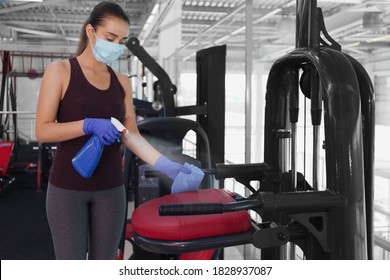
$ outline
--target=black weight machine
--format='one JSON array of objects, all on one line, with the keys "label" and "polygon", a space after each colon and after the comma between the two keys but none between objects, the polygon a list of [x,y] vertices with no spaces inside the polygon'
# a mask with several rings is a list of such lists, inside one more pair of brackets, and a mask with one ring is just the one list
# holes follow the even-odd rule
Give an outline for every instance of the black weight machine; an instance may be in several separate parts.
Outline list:
[{"label": "black weight machine", "polygon": [[[261,250],[261,259],[283,259],[285,252],[282,247],[289,242],[301,248],[306,259],[372,259],[373,239],[373,154],[374,132],[374,93],[372,84],[366,71],[355,59],[341,51],[341,47],[328,34],[325,28],[322,12],[315,0],[296,0],[296,49],[280,58],[273,65],[269,74],[266,92],[264,162],[260,163],[233,165],[217,164],[215,168],[205,171],[214,175],[216,179],[233,178],[245,185],[253,193],[246,198],[230,194],[221,189],[209,189],[196,192],[170,195],[155,199],[150,203],[142,205],[134,211],[133,216],[135,242],[143,249],[158,253],[184,253],[243,244],[252,244]],[[296,169],[295,154],[299,105],[299,88],[311,102],[311,115],[313,128],[313,185],[309,184]],[[319,143],[319,129],[322,122],[322,109],[324,113],[326,176],[326,190],[317,190],[317,158]],[[291,170],[284,170],[283,162],[285,139],[291,141]],[[252,222],[246,210],[253,210],[261,216],[262,223]],[[211,228],[222,228],[234,223],[244,226],[220,231]],[[259,181],[261,187],[257,190],[251,187],[249,181]],[[181,232],[180,236],[170,235],[167,226]],[[158,212],[151,217],[153,221],[147,221],[145,215]]]}]

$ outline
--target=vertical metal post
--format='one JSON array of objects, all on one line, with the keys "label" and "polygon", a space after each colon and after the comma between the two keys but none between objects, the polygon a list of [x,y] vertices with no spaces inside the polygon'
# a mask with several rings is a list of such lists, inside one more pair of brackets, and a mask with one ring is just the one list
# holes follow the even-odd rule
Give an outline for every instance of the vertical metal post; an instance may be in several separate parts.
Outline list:
[{"label": "vertical metal post", "polygon": [[295,123],[291,123],[291,183],[294,190],[298,189],[297,188],[297,178],[296,171],[297,173],[296,166],[296,149],[297,143],[296,145],[297,131],[297,124]]},{"label": "vertical metal post", "polygon": [[[291,135],[289,130],[285,129],[281,129],[277,131],[277,135],[279,143],[279,167],[281,172],[284,173],[289,171],[290,169],[290,139]],[[290,249],[288,244],[286,244],[280,247],[280,259],[285,260],[289,259],[289,249]]]},{"label": "vertical metal post", "polygon": [[308,45],[308,21],[309,23],[308,11],[307,7],[309,3],[310,0],[297,0],[296,3],[296,48],[306,48]]},{"label": "vertical metal post", "polygon": [[[320,133],[321,118],[322,112],[322,95],[319,78],[317,72],[313,66],[311,69],[311,113],[313,129],[313,179],[312,186],[315,191],[318,190],[318,157],[320,141],[319,137]],[[317,0],[313,0],[308,2],[308,31],[308,48],[318,51],[319,49],[319,35],[317,15]]]},{"label": "vertical metal post", "polygon": [[[5,98],[6,84],[7,80],[6,79],[8,75],[10,56],[8,55],[10,55],[9,51],[4,51],[3,54],[3,58],[2,77],[1,89],[0,98],[0,110],[2,110],[4,109],[4,103]],[[0,125],[2,125],[3,121],[2,122],[3,117],[1,113],[0,116]],[[8,111],[6,110],[4,110],[4,111]]]},{"label": "vertical metal post", "polygon": [[312,184],[313,190],[318,191],[318,186],[319,168],[318,163],[320,148],[320,129],[322,113],[322,89],[320,81],[315,69],[314,70],[314,66],[311,71],[311,114],[313,129],[313,174],[312,172],[313,179]]},{"label": "vertical metal post", "polygon": [[279,143],[279,166],[280,170],[282,173],[287,172],[290,170],[290,139],[291,135],[289,130],[283,129],[281,129],[277,131],[277,135]]},{"label": "vertical metal post", "polygon": [[367,259],[367,235],[366,220],[365,197],[364,158],[363,152],[362,121],[358,80],[351,64],[344,55],[332,50],[325,50],[330,58],[323,67],[330,73],[342,73],[342,75],[333,74],[336,78],[332,77],[336,82],[324,80],[324,89],[332,89],[324,91],[324,97],[326,106],[325,117],[326,166],[327,184],[329,190],[339,193],[348,199],[346,206],[335,209],[329,213],[329,222],[330,226],[329,235],[330,259]]},{"label": "vertical metal post", "polygon": [[308,39],[308,46],[310,49],[319,50],[319,34],[317,18],[317,0],[310,0],[308,3],[308,21],[309,19],[308,26]]},{"label": "vertical metal post", "polygon": [[253,41],[252,35],[253,25],[253,0],[246,0],[246,32],[245,67],[246,82],[245,99],[245,162],[250,164],[251,160],[251,122],[252,88],[252,69],[253,45],[252,47]]},{"label": "vertical metal post", "polygon": [[[246,0],[246,8],[245,12],[246,16],[246,29],[245,36],[246,40],[245,53],[245,75],[246,79],[245,92],[245,162],[250,164],[251,160],[251,155],[252,121],[252,112],[251,108],[252,104],[252,70],[253,62],[252,64],[253,52],[253,37],[252,33],[253,29],[253,0]],[[253,250],[249,249],[246,244],[244,247],[244,259],[253,259]],[[249,190],[245,189],[246,195],[249,195]]]},{"label": "vertical metal post", "polygon": [[361,98],[361,106],[363,121],[364,168],[365,193],[367,228],[367,259],[373,259],[373,235],[374,237],[373,228],[373,210],[374,190],[373,175],[375,132],[375,106],[374,87],[367,72],[359,62],[353,58],[347,55],[347,57],[353,66],[358,78]]},{"label": "vertical metal post", "polygon": [[293,76],[292,81],[292,87],[290,92],[289,101],[289,106],[291,129],[291,183],[294,191],[297,189],[296,160],[296,142],[297,134],[296,136],[297,125],[299,113],[299,82],[298,84],[299,76],[299,69],[295,69],[291,71]]},{"label": "vertical metal post", "polygon": [[[198,51],[196,55],[197,71],[197,105],[202,106],[207,104],[207,114],[203,115],[197,115],[197,120],[209,138],[210,150],[212,151],[211,156],[211,161],[213,166],[217,163],[225,162],[225,144],[225,87],[226,59],[226,45],[221,45]],[[223,182],[222,180],[218,182],[221,188],[223,187]]]},{"label": "vertical metal post", "polygon": [[[295,68],[292,72],[292,87],[290,92],[289,101],[289,106],[291,129],[291,154],[290,158],[291,170],[291,184],[293,191],[297,191],[297,170],[296,166],[297,160],[296,150],[297,142],[296,144],[297,134],[297,125],[299,113],[299,70]],[[289,254],[288,258],[291,260],[294,260],[296,254],[295,245],[292,243],[288,243],[289,247]]]}]

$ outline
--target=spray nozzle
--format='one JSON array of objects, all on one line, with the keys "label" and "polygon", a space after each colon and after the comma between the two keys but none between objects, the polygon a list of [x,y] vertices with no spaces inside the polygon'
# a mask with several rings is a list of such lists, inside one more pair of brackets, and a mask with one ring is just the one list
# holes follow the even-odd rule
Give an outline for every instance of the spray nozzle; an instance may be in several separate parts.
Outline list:
[{"label": "spray nozzle", "polygon": [[111,117],[111,122],[122,135],[124,135],[128,134],[128,130],[126,128],[120,121],[113,117]]}]

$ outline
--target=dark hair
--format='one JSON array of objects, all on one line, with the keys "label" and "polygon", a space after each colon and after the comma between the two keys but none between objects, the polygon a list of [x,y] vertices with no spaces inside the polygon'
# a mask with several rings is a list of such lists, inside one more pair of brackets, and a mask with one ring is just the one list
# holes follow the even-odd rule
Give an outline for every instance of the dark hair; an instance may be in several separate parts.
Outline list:
[{"label": "dark hair", "polygon": [[77,49],[76,56],[80,55],[85,49],[87,45],[88,39],[85,28],[89,24],[91,24],[95,30],[99,26],[101,26],[105,18],[109,16],[113,16],[123,20],[130,24],[129,18],[122,8],[117,4],[113,2],[107,1],[103,1],[96,5],[91,12],[89,18],[85,22],[81,30],[79,44]]}]

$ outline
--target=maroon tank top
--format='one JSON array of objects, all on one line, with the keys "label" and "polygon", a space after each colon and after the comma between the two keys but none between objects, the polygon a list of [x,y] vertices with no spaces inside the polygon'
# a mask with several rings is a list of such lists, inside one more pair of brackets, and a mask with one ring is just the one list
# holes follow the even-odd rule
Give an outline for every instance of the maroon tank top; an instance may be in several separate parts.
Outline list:
[{"label": "maroon tank top", "polygon": [[[64,96],[59,105],[57,116],[57,122],[68,122],[80,120],[87,118],[109,118],[114,117],[123,122],[125,114],[124,100],[125,92],[114,71],[107,65],[110,76],[110,87],[106,90],[101,90],[90,84],[84,75],[80,66],[76,58],[70,58],[70,67],[71,71],[69,84]],[[100,161],[91,178],[87,179],[83,178],[74,168],[71,163],[71,160],[92,135],[87,135],[78,138],[58,143],[50,173],[49,182],[55,186],[68,189],[81,190],[101,190],[113,188],[124,183],[123,182],[122,157],[121,144],[116,142],[110,145],[104,146],[103,152]]]}]

